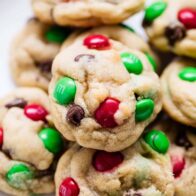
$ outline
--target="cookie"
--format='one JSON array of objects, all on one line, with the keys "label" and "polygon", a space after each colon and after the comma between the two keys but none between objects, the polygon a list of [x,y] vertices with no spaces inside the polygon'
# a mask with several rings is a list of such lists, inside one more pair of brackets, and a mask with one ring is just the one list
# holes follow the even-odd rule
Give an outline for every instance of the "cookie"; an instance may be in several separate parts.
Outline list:
[{"label": "cookie", "polygon": [[57,128],[67,140],[76,141],[82,146],[109,151],[116,151],[124,149],[135,142],[141,134],[146,126],[153,120],[161,109],[162,104],[159,79],[148,59],[144,54],[136,50],[132,50],[123,45],[119,42],[110,39],[104,35],[98,34],[94,35],[81,36],[72,44],[60,52],[54,60],[52,73],[53,75],[50,85],[49,90],[53,119]]},{"label": "cookie", "polygon": [[159,49],[163,51],[171,51],[179,55],[187,56],[189,57],[196,58],[196,0],[177,0],[179,1],[171,0],[155,0],[150,6],[146,8],[145,12],[144,21],[144,26],[149,37],[150,42]]},{"label": "cookie", "polygon": [[106,36],[112,39],[120,42],[130,48],[138,50],[142,52],[146,55],[153,67],[154,71],[157,71],[159,67],[159,60],[149,46],[140,36],[136,34],[132,28],[126,25],[122,24],[118,25],[107,25],[100,27],[95,27],[91,29],[85,30],[76,31],[70,35],[68,39],[66,39],[62,46],[62,50],[70,45],[78,38],[80,39],[80,36],[87,36],[91,34],[101,34]]},{"label": "cookie", "polygon": [[[154,150],[148,143],[152,141],[150,138],[146,144],[145,140],[141,139],[132,146],[122,151],[112,152],[108,152],[102,151],[79,147],[77,144],[73,146],[60,158],[55,175],[56,193],[57,196],[65,196],[68,192],[72,195],[76,196],[78,195],[93,196],[97,195],[104,196],[110,195],[127,196],[153,196],[173,196],[174,191],[173,182],[173,178],[171,170],[170,158],[165,154],[169,145],[168,140],[162,132],[156,132],[159,136],[154,139],[153,140],[158,142],[160,134],[163,143],[166,142],[164,153],[160,153]],[[148,134],[152,134],[151,130]],[[160,144],[158,146],[162,148]]]},{"label": "cookie", "polygon": [[64,141],[59,132],[55,129],[51,119],[48,96],[42,90],[35,88],[19,88],[0,100],[0,178],[0,191],[13,195],[29,195],[35,193],[50,193],[54,191],[54,185],[53,178],[55,163],[61,151],[64,150]]},{"label": "cookie", "polygon": [[122,22],[130,16],[142,9],[144,5],[145,0],[136,0],[138,1],[132,0],[90,0],[92,1],[86,0],[52,0],[48,1],[42,0],[32,0],[32,5],[35,15],[42,21],[46,23],[55,23],[63,26],[67,26],[87,27],[99,25],[104,24],[116,24]]},{"label": "cookie", "polygon": [[167,66],[163,73],[161,77],[162,88],[163,94],[163,106],[165,110],[171,118],[184,124],[196,127],[196,71],[196,62],[192,60],[186,59],[175,59],[171,64]]},{"label": "cookie", "polygon": [[182,196],[188,195],[190,196],[194,196],[196,192],[196,182],[195,178],[196,166],[196,129],[191,127],[185,126],[181,124],[175,122],[170,119],[166,116],[165,118],[165,116],[160,119],[159,119],[154,126],[154,128],[159,128],[165,132],[169,138],[171,143],[169,151],[169,153],[171,160],[173,172],[173,174],[175,178],[174,185],[175,183],[175,195]]},{"label": "cookie", "polygon": [[70,33],[71,31],[70,29],[62,28],[63,27],[45,25],[34,18],[29,20],[26,25],[21,32],[17,35],[12,44],[11,51],[11,55],[10,63],[11,71],[13,78],[17,85],[22,86],[38,87],[47,90],[49,82],[51,78],[51,69],[52,61],[59,51],[62,43]]}]

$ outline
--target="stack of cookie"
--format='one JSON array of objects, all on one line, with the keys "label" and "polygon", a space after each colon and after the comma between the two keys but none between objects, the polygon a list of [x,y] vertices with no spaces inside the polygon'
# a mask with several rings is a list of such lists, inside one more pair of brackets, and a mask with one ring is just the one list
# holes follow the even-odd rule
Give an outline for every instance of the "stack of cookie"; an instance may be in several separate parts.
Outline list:
[{"label": "stack of cookie", "polygon": [[145,15],[143,23],[150,41],[155,47],[164,52],[172,52],[181,57],[175,56],[173,60],[168,65],[164,67],[163,73],[161,75],[161,80],[163,103],[163,109],[168,116],[165,114],[160,115],[153,124],[152,127],[164,130],[168,136],[171,142],[171,146],[169,150],[174,177],[175,195],[180,196],[188,195],[192,196],[196,195],[196,182],[195,178],[196,168],[196,1],[186,0],[180,0],[177,2],[173,0],[166,1],[156,1],[146,9]]},{"label": "stack of cookie", "polygon": [[[172,52],[185,57],[175,57],[168,66],[164,66],[161,59],[141,37],[137,35],[131,27],[121,24],[125,19],[144,8],[145,0],[77,0],[32,0],[32,6],[36,17],[29,20],[24,28],[16,37],[12,44],[10,66],[14,81],[20,87],[0,100],[0,143],[1,147],[0,156],[0,190],[11,195],[20,195],[43,194],[56,192],[56,196],[167,196],[196,196],[196,190],[196,79],[196,16],[196,2],[191,0],[161,0],[155,1],[145,9],[143,24],[149,38],[150,43],[156,48],[168,53]],[[157,74],[164,69],[163,73]]]}]

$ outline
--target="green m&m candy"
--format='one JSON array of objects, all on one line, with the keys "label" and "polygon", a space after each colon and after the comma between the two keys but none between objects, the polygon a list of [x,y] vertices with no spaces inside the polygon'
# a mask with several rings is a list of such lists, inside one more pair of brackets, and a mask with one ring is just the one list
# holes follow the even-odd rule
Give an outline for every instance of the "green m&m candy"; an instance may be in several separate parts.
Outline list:
[{"label": "green m&m candy", "polygon": [[137,74],[138,75],[143,71],[143,67],[142,63],[139,58],[135,55],[131,53],[125,52],[121,54],[121,58],[124,65],[129,73]]},{"label": "green m&m candy", "polygon": [[196,67],[187,67],[183,69],[179,72],[178,76],[180,77],[180,79],[190,82],[195,82],[196,80]]},{"label": "green m&m candy", "polygon": [[32,179],[33,177],[33,172],[24,164],[21,163],[17,164],[11,167],[11,168],[6,174],[6,179],[9,185],[15,188],[21,189],[24,190],[28,189],[28,180]]},{"label": "green m&m candy", "polygon": [[164,154],[166,153],[168,149],[170,144],[168,139],[166,135],[161,131],[157,130],[152,130],[148,132],[144,135],[144,138],[145,142],[151,146],[151,148],[152,148],[156,151],[160,153]]},{"label": "green m&m candy", "polygon": [[163,13],[167,6],[167,3],[163,1],[158,1],[152,4],[148,7],[145,9],[145,13],[144,20],[150,22],[151,22],[158,17]]},{"label": "green m&m candy", "polygon": [[131,27],[125,24],[121,23],[120,26],[130,31],[131,32],[135,32],[135,30]]},{"label": "green m&m candy", "polygon": [[153,68],[153,69],[156,73],[157,69],[157,65],[155,60],[152,55],[151,55],[148,53],[145,54],[147,58],[151,64]]},{"label": "green m&m candy", "polygon": [[136,106],[135,118],[137,122],[143,121],[149,118],[152,114],[154,110],[154,101],[151,99],[148,98],[144,99],[137,101]]},{"label": "green m&m candy", "polygon": [[76,85],[74,80],[68,77],[64,77],[60,79],[59,79],[56,84],[53,94],[54,97],[59,104],[63,105],[67,105],[72,102],[73,102],[75,97],[76,91]]},{"label": "green m&m candy", "polygon": [[60,134],[56,129],[50,128],[46,128],[42,129],[39,133],[39,137],[42,141],[46,149],[54,154],[60,153],[63,148],[63,140]]},{"label": "green m&m candy", "polygon": [[49,42],[62,43],[70,34],[71,33],[70,29],[65,28],[58,26],[53,26],[51,27],[46,31],[45,36],[46,40]]}]

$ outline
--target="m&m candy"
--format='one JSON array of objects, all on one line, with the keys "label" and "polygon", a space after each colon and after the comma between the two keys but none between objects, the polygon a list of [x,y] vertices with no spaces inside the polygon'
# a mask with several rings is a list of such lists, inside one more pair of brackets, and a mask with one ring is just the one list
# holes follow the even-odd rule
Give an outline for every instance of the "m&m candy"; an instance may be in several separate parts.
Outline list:
[{"label": "m&m candy", "polygon": [[27,117],[34,121],[36,121],[43,120],[43,122],[48,114],[47,110],[42,106],[37,104],[28,104],[30,105],[26,105],[24,109],[24,113],[26,116]]},{"label": "m&m candy", "polygon": [[110,43],[108,38],[106,36],[98,34],[94,35],[90,35],[84,39],[83,43],[87,48],[91,49],[95,49],[99,50],[108,48],[109,46],[110,48]]},{"label": "m&m candy", "polygon": [[102,102],[95,112],[95,118],[98,123],[103,127],[108,128],[113,128],[117,126],[118,125],[115,120],[114,116],[117,111],[119,107],[120,101],[116,99],[108,97],[104,102]]},{"label": "m&m candy", "polygon": [[173,155],[172,154],[171,159],[173,170],[174,177],[176,178],[180,177],[180,176],[182,172],[185,167],[185,159],[182,157],[178,155]]},{"label": "m&m candy", "polygon": [[23,190],[27,190],[28,188],[28,180],[32,179],[33,177],[33,173],[30,169],[29,167],[24,164],[20,163],[13,166],[11,168],[6,174],[6,179],[9,185],[15,188],[21,189]]},{"label": "m&m candy", "polygon": [[100,151],[96,151],[93,157],[93,163],[92,161],[93,166],[96,170],[100,172],[104,172],[109,171],[113,169],[123,162],[124,158],[123,154],[120,152],[110,152]]},{"label": "m&m candy", "polygon": [[178,20],[188,29],[195,29],[196,27],[196,10],[194,10],[191,8],[183,8],[185,9],[181,9],[178,13]]},{"label": "m&m candy", "polygon": [[178,75],[180,79],[185,80],[183,81],[194,82],[196,81],[196,67],[187,67],[185,68],[184,68],[180,71]]},{"label": "m&m candy", "polygon": [[125,52],[121,54],[121,58],[124,65],[128,72],[131,73],[139,75],[143,70],[143,66],[142,63],[138,57],[134,54],[126,52]]},{"label": "m&m candy", "polygon": [[151,55],[148,53],[145,54],[147,58],[151,64],[153,68],[153,69],[156,73],[157,70],[157,66],[158,67],[155,60],[152,55]]},{"label": "m&m candy", "polygon": [[66,77],[62,77],[64,78],[59,79],[56,84],[53,95],[55,99],[59,104],[63,105],[67,105],[74,101],[75,96],[76,92],[76,86],[75,82],[72,78]]},{"label": "m&m candy", "polygon": [[152,130],[148,132],[144,135],[144,138],[145,142],[151,146],[151,148],[160,153],[164,154],[166,153],[168,149],[170,144],[168,139],[166,135],[161,131],[157,130]]},{"label": "m&m candy", "polygon": [[142,99],[138,101],[137,100],[136,107],[135,118],[137,122],[143,121],[149,118],[152,114],[154,110],[154,101],[152,99],[146,98],[147,99]]},{"label": "m&m candy", "polygon": [[39,137],[42,141],[43,142],[46,149],[51,152],[55,154],[59,153],[63,148],[63,140],[60,134],[56,129],[52,128],[46,128],[42,129],[39,133]]},{"label": "m&m candy", "polygon": [[45,37],[48,42],[61,43],[70,35],[71,31],[70,29],[61,27],[59,26],[54,26],[50,27],[47,31],[46,30]]},{"label": "m&m candy", "polygon": [[153,20],[160,16],[164,11],[167,7],[167,3],[163,1],[158,1],[152,4],[148,7],[145,9],[145,13],[144,20],[149,22],[153,22]]},{"label": "m&m candy", "polygon": [[59,188],[59,196],[78,196],[80,192],[80,190],[76,182],[73,178],[69,177],[65,178],[67,179],[64,179]]}]

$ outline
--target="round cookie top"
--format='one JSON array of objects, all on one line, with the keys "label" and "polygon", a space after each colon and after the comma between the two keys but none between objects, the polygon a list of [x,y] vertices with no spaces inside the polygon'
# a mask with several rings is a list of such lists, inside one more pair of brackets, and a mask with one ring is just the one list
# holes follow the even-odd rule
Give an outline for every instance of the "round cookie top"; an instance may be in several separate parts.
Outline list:
[{"label": "round cookie top", "polygon": [[[141,195],[150,196],[154,195],[161,196],[161,195],[168,196],[172,196],[174,192],[173,182],[173,178],[170,167],[171,167],[169,158],[166,154],[162,154],[156,151],[142,139],[140,140],[130,147],[122,151],[114,152],[108,152],[83,148],[76,145],[71,147],[61,158],[58,164],[55,175],[56,191],[56,195],[64,196],[69,192],[70,194],[75,196],[80,195],[117,195],[121,196],[132,195]],[[161,132],[156,130],[156,134],[164,134]],[[148,134],[154,134],[149,131]]]},{"label": "round cookie top", "polygon": [[69,26],[86,27],[95,26],[103,24],[116,24],[121,22],[136,12],[142,9],[144,4],[145,0],[99,0],[52,0],[48,1],[42,0],[32,0],[32,5],[35,15],[42,21],[46,23],[55,23],[64,26]]},{"label": "round cookie top", "polygon": [[26,25],[23,29],[15,38],[12,44],[10,62],[11,72],[15,82],[19,85],[22,86],[38,87],[47,90],[49,82],[51,78],[51,71],[52,61],[59,51],[62,43],[68,36],[71,32],[71,29],[61,27],[57,26],[46,25],[42,23],[36,18],[33,18],[28,21]]},{"label": "round cookie top", "polygon": [[195,157],[196,151],[196,129],[191,127],[186,126],[173,121],[167,116],[165,115],[161,115],[152,127],[156,129],[160,129],[164,131],[170,140],[171,144],[169,149],[169,153],[172,165],[173,173],[173,174],[175,178],[175,194],[180,196],[187,195],[194,196],[196,191],[195,173],[196,171],[196,155]]},{"label": "round cookie top", "polygon": [[19,88],[14,91],[0,100],[0,163],[1,161],[0,172],[1,175],[0,180],[1,186],[0,190],[4,191],[4,192],[16,195],[21,195],[18,193],[26,193],[30,192],[35,193],[48,193],[53,191],[53,183],[52,179],[53,169],[53,165],[57,156],[64,148],[64,141],[58,131],[54,127],[51,119],[48,96],[42,90],[35,88]]},{"label": "round cookie top", "polygon": [[60,54],[55,58],[52,72],[53,76],[50,85],[49,92],[51,103],[54,122],[59,131],[69,140],[76,141],[82,146],[109,151],[115,151],[123,149],[134,143],[142,133],[144,129],[156,116],[161,109],[161,101],[160,84],[159,79],[148,59],[144,54],[138,51],[130,49],[120,43],[109,38],[101,34],[93,34],[79,37],[74,43],[62,50]]},{"label": "round cookie top", "polygon": [[61,48],[62,50],[70,45],[78,39],[80,39],[80,36],[87,36],[93,34],[101,34],[106,36],[111,39],[118,41],[125,45],[131,49],[135,49],[140,51],[144,53],[153,67],[154,71],[158,71],[158,59],[157,57],[146,42],[138,35],[136,33],[131,27],[123,24],[119,24],[121,25],[107,25],[99,27],[95,27],[91,29],[89,29],[85,31],[75,31],[70,35],[68,39],[66,39]]},{"label": "round cookie top", "polygon": [[189,1],[185,0],[181,0],[177,1],[173,0],[155,0],[152,4],[147,7],[145,11],[144,22],[145,27],[151,43],[161,50],[166,51],[171,51],[179,55],[187,56],[189,57],[196,58],[196,1],[189,0]]},{"label": "round cookie top", "polygon": [[163,105],[165,110],[171,118],[184,124],[187,125],[191,126],[196,127],[196,71],[196,62],[192,60],[188,59],[176,59],[168,66],[166,68],[163,73],[161,77],[161,80],[163,92]]}]

